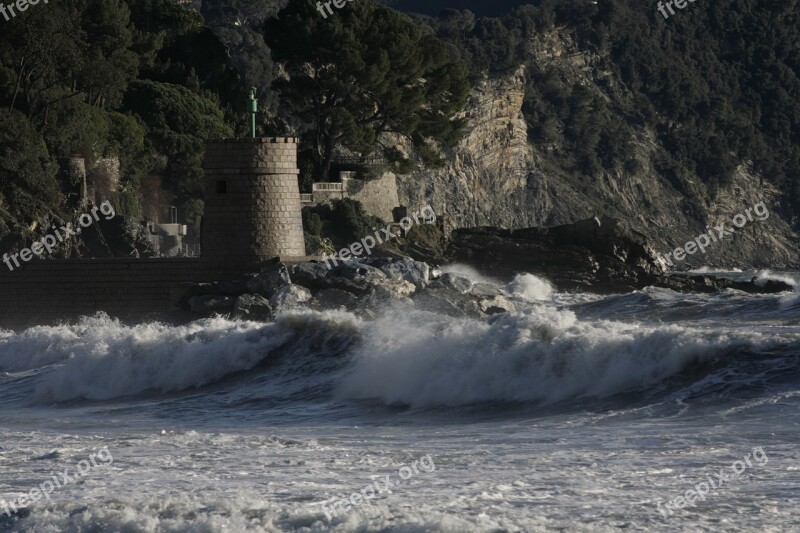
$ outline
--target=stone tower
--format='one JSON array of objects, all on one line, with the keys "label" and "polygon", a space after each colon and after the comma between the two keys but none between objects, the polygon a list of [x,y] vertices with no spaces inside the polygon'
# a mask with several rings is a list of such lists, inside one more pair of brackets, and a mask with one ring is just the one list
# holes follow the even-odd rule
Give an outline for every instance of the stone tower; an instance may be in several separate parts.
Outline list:
[{"label": "stone tower", "polygon": [[207,142],[204,162],[205,180],[205,212],[202,225],[202,259],[234,267],[253,267],[276,257],[288,260],[305,257],[297,162],[297,139],[293,137],[235,139]]}]

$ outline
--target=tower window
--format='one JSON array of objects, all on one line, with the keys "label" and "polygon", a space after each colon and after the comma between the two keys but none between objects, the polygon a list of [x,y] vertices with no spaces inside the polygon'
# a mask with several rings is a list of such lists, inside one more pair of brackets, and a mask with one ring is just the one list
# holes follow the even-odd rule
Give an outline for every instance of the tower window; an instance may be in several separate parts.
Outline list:
[{"label": "tower window", "polygon": [[227,193],[227,181],[223,180],[220,180],[216,182],[216,193],[219,194],[223,194]]}]

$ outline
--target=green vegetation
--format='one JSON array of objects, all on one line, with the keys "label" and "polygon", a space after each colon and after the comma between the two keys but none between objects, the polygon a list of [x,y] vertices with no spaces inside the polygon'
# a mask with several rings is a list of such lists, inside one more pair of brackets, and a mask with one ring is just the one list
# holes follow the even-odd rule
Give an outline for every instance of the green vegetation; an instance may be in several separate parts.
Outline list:
[{"label": "green vegetation", "polygon": [[336,147],[342,146],[362,155],[368,155],[378,148],[403,169],[408,169],[408,161],[392,146],[382,146],[381,134],[394,133],[411,141],[419,159],[428,164],[441,163],[440,145],[453,145],[463,134],[463,122],[454,116],[465,106],[469,91],[465,66],[453,58],[450,51],[440,40],[423,31],[406,17],[390,9],[368,2],[362,2],[337,10],[336,15],[325,19],[318,15],[315,0],[295,0],[265,24],[265,38],[275,60],[283,63],[290,78],[277,80],[274,84],[293,117],[300,120],[305,144],[318,177],[327,178]]},{"label": "green vegetation", "polygon": [[333,245],[337,250],[376,232],[377,228],[385,227],[386,223],[379,218],[367,214],[360,201],[345,198],[340,200],[334,200],[331,204],[313,207],[307,207],[303,209],[303,221],[307,247],[310,253],[317,253],[320,244]]},{"label": "green vegetation", "polygon": [[4,26],[0,38],[0,113],[4,126],[0,167],[0,246],[11,249],[30,242],[54,220],[68,220],[80,206],[75,200],[74,184],[55,163],[81,153],[90,172],[100,158],[114,157],[120,159],[120,182],[105,192],[122,215],[139,216],[142,179],[157,175],[167,188],[159,195],[165,202],[179,206],[187,216],[195,215],[202,197],[200,186],[203,143],[207,138],[231,135],[237,122],[243,122],[244,114],[234,110],[232,102],[243,100],[244,89],[222,43],[197,14],[170,0],[66,0],[22,13]]},{"label": "green vegetation", "polygon": [[[75,186],[58,166],[74,153],[83,154],[90,173],[101,158],[120,159],[120,182],[105,192],[122,216],[153,212],[152,199],[176,206],[196,233],[202,211],[201,168],[204,141],[214,137],[246,134],[246,97],[249,86],[256,86],[260,102],[259,124],[263,134],[300,134],[302,143],[301,178],[305,186],[327,174],[334,152],[341,147],[361,156],[380,152],[401,172],[417,163],[436,165],[465,131],[460,112],[466,105],[470,81],[512,73],[524,65],[527,81],[523,107],[531,141],[553,156],[550,162],[586,185],[603,173],[636,169],[632,139],[651,131],[659,145],[652,162],[656,171],[687,196],[687,209],[700,213],[699,204],[728,185],[735,167],[750,160],[761,175],[784,190],[786,214],[795,215],[800,207],[800,1],[724,0],[700,3],[665,21],[653,6],[630,0],[539,0],[498,18],[481,18],[468,11],[447,9],[435,17],[402,14],[371,2],[354,2],[323,20],[312,0],[204,0],[201,14],[168,0],[64,0],[21,13],[0,32],[0,180],[0,246],[8,250],[31,242],[53,221],[65,220],[76,214]],[[307,219],[312,236],[336,223],[343,238],[360,236],[366,222],[356,206],[342,205],[320,221]],[[578,45],[559,54],[589,53],[583,79],[542,58],[542,53],[569,41]],[[388,132],[410,141],[411,154],[380,144]]]},{"label": "green vegetation", "polygon": [[[465,68],[442,43],[394,11],[364,3],[361,8],[322,27],[311,3],[295,3],[266,25],[274,54],[294,76],[284,84],[264,38],[264,20],[275,16],[287,2],[280,0],[205,0],[201,15],[170,0],[67,0],[24,12],[5,26],[0,37],[0,112],[5,124],[0,171],[0,246],[13,249],[37,239],[38,228],[47,228],[52,220],[74,217],[79,206],[74,178],[64,177],[64,159],[80,153],[90,172],[102,158],[120,159],[120,178],[103,191],[123,216],[158,212],[150,202],[176,206],[196,236],[202,211],[202,171],[203,143],[212,138],[247,134],[246,93],[254,85],[261,101],[260,130],[265,134],[302,133],[304,146],[324,147],[324,159],[310,169],[328,168],[333,146],[338,144],[365,154],[375,150],[379,134],[392,131],[412,139],[418,157],[429,162],[440,159],[440,147],[452,143],[461,135],[461,123],[453,118],[469,94]],[[304,89],[303,63],[315,64],[323,92]],[[316,109],[324,109],[319,120],[309,118],[304,104],[316,101]],[[308,18],[297,18],[310,9]]]},{"label": "green vegetation", "polygon": [[48,153],[45,144],[28,119],[18,111],[0,110],[0,123],[4,124],[0,132],[0,240],[21,240],[29,229],[19,221],[34,220],[47,215],[50,208],[59,201],[59,188],[55,178],[55,165]]}]

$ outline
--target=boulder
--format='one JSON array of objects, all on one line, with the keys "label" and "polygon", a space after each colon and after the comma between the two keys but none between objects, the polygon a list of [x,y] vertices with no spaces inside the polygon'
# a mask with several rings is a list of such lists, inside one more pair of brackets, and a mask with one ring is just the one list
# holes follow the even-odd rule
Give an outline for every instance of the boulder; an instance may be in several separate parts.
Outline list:
[{"label": "boulder", "polygon": [[390,278],[407,281],[414,284],[416,287],[421,288],[427,285],[431,278],[431,269],[428,264],[414,260],[408,257],[392,258],[372,257],[360,260],[360,262],[377,268]]},{"label": "boulder", "polygon": [[313,284],[315,289],[337,289],[349,292],[357,296],[366,296],[377,285],[390,281],[385,274],[377,268],[354,261],[347,261],[331,269],[324,278],[317,278]]},{"label": "boulder", "polygon": [[472,286],[472,282],[468,279],[451,273],[444,273],[437,280],[433,281],[429,284],[429,287],[440,288],[444,288],[456,291],[463,294],[469,291]]},{"label": "boulder", "polygon": [[516,310],[516,307],[514,303],[503,295],[487,297],[482,297],[478,299],[477,304],[481,311],[486,314],[490,315],[507,312],[512,312]]},{"label": "boulder", "polygon": [[373,289],[374,294],[380,299],[391,299],[393,300],[407,298],[416,292],[417,288],[414,284],[404,280],[394,279],[386,279],[374,284]]},{"label": "boulder", "polygon": [[274,263],[263,268],[262,271],[247,283],[247,288],[250,293],[258,294],[269,298],[280,289],[291,284],[291,279],[286,265],[282,263]]},{"label": "boulder", "polygon": [[495,297],[502,296],[502,292],[496,287],[492,285],[485,283],[476,283],[467,291],[472,295],[480,297]]},{"label": "boulder", "polygon": [[480,308],[473,297],[465,295],[453,290],[446,289],[429,288],[418,292],[412,296],[415,306],[419,309],[439,314],[449,315],[455,317],[471,317],[478,318],[484,316]]},{"label": "boulder", "polygon": [[234,308],[234,316],[241,319],[259,321],[267,321],[272,319],[274,314],[271,306],[267,299],[260,295],[248,294],[237,297]]},{"label": "boulder", "polygon": [[325,288],[325,279],[331,271],[324,263],[314,261],[312,262],[306,262],[294,265],[291,270],[290,277],[292,283],[301,285],[312,290],[319,290]]},{"label": "boulder", "polygon": [[322,290],[316,293],[313,301],[319,309],[327,310],[338,310],[343,308],[347,310],[355,310],[358,306],[358,298],[349,292],[338,289],[331,288]]},{"label": "boulder", "polygon": [[269,304],[276,310],[283,310],[297,307],[306,302],[312,300],[312,295],[310,291],[304,287],[297,285],[291,284],[280,288],[275,292],[269,300]]},{"label": "boulder", "polygon": [[372,282],[385,279],[387,275],[379,269],[364,263],[353,261],[346,261],[335,267],[331,271],[328,277],[341,277],[352,281],[363,282],[361,281]]}]

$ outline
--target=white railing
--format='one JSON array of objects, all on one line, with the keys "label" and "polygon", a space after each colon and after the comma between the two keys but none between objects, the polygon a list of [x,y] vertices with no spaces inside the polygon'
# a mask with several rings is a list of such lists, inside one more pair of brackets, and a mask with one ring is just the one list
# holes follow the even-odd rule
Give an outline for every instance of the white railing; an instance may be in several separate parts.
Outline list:
[{"label": "white railing", "polygon": [[319,191],[335,191],[339,192],[343,191],[343,183],[327,182],[322,182],[320,183],[314,183],[312,189],[314,192]]},{"label": "white railing", "polygon": [[313,203],[313,195],[310,193],[301,193],[300,196],[301,203]]}]

